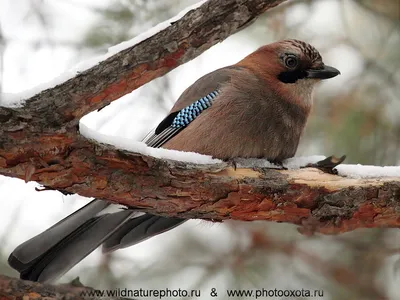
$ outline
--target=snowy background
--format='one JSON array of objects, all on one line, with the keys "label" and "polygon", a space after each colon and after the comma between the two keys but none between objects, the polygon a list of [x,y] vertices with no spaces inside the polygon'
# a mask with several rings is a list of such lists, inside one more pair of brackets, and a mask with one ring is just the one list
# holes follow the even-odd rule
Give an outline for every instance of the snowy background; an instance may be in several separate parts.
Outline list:
[{"label": "snowy background", "polygon": [[[99,112],[90,113],[81,120],[87,129],[116,139],[139,140],[163,118],[183,90],[201,76],[216,69],[236,62],[260,46],[284,38],[298,38],[309,42],[319,49],[326,63],[339,69],[342,75],[323,83],[317,90],[315,108],[297,155],[348,155],[347,163],[394,166],[400,165],[400,37],[398,20],[400,10],[398,1],[307,0],[303,1],[291,1],[272,10],[249,27],[209,50],[196,59],[114,102]],[[61,281],[66,282],[79,275],[83,283],[91,286],[107,288],[123,287],[132,288],[198,288],[206,293],[213,286],[222,291],[226,287],[257,288],[300,288],[325,289],[325,299],[370,299],[371,294],[366,287],[373,287],[394,299],[400,299],[400,282],[399,263],[400,235],[397,230],[360,230],[337,237],[317,236],[310,238],[300,235],[293,225],[260,222],[244,223],[233,222],[214,225],[199,221],[190,221],[175,229],[138,245],[108,256],[101,256],[99,251],[92,254],[63,277]],[[129,1],[125,0],[54,0],[50,1],[0,0],[0,105],[9,105],[19,94],[31,89],[38,90],[56,77],[63,78],[68,70],[79,68],[79,63],[107,53],[109,47],[137,36],[196,2],[188,0]],[[37,184],[0,176],[0,219],[3,225],[0,229],[0,273],[17,276],[6,264],[7,255],[19,244],[85,204],[89,199],[77,196],[64,196],[55,191],[35,192]],[[261,232],[278,245],[292,245],[324,262],[318,267],[312,266],[295,254],[288,256],[275,251],[257,248],[251,241],[252,234]],[[359,285],[339,283],[328,268],[337,264],[356,273]],[[393,167],[384,169],[386,174],[399,171]]]}]

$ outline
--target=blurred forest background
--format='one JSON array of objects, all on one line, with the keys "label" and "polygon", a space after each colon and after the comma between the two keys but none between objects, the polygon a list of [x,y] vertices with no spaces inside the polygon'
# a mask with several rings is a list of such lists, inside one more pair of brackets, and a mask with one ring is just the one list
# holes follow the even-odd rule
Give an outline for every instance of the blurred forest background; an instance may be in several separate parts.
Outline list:
[{"label": "blurred forest background", "polygon": [[[315,108],[302,141],[297,155],[347,155],[347,163],[382,165],[400,165],[400,0],[299,0],[288,1],[269,11],[249,27],[216,46],[195,60],[154,81],[102,110],[84,117],[86,122],[104,133],[139,139],[162,118],[182,91],[197,78],[210,71],[235,62],[261,45],[280,39],[295,38],[307,41],[319,49],[326,63],[336,67],[343,73],[338,78],[320,86],[315,95]],[[100,288],[172,288],[201,289],[205,300],[211,288],[216,287],[222,300],[224,288],[237,288],[324,289],[324,299],[378,299],[385,296],[391,299],[400,299],[400,234],[398,230],[359,230],[338,236],[305,236],[298,233],[295,226],[261,222],[220,224],[211,226],[197,221],[192,221],[180,227],[140,245],[106,256],[94,254],[64,276],[61,281],[65,282],[79,275],[85,285]],[[100,1],[56,0],[0,0],[0,91],[10,93],[20,91],[52,78],[80,61],[106,52],[108,47],[129,39],[176,14],[196,0],[104,0]],[[85,202],[78,196],[64,197],[55,192],[38,193],[34,191],[35,184],[27,184],[15,179],[0,177],[0,216],[3,226],[0,230],[0,274],[17,275],[5,264],[9,252],[19,243],[46,228]],[[53,209],[50,205],[57,201],[59,205]]]}]

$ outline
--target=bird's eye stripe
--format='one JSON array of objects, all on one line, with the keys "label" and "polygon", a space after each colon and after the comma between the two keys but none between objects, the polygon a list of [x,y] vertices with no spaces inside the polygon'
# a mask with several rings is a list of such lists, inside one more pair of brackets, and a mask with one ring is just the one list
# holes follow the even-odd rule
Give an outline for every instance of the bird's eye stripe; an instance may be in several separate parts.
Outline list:
[{"label": "bird's eye stripe", "polygon": [[187,126],[190,123],[204,110],[211,106],[212,106],[213,102],[219,93],[220,91],[216,90],[201,98],[190,105],[182,109],[176,116],[173,121],[171,126],[175,128],[179,128]]}]

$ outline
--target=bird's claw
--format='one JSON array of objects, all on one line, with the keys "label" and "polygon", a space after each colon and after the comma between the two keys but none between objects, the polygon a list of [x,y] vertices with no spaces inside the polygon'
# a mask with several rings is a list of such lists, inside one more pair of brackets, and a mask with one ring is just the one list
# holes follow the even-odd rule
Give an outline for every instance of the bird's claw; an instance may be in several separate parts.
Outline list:
[{"label": "bird's claw", "polygon": [[275,165],[280,167],[280,169],[285,170],[289,170],[284,166],[282,161],[277,161],[271,160],[273,161],[268,161],[271,163]]},{"label": "bird's claw", "polygon": [[311,163],[305,166],[308,167],[313,167],[318,169],[326,173],[337,175],[338,173],[337,169],[335,169],[336,166],[340,164],[345,160],[346,156],[346,155],[341,156],[343,157],[338,158],[333,155],[315,163]]},{"label": "bird's claw", "polygon": [[231,158],[226,161],[226,162],[233,167],[235,171],[237,170],[237,166],[239,162],[236,158]]}]

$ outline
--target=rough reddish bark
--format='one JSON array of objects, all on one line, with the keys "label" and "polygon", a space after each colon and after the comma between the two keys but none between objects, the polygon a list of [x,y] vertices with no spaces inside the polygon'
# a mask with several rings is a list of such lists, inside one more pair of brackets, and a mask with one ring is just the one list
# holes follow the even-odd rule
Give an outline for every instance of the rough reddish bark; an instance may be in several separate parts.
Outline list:
[{"label": "rough reddish bark", "polygon": [[161,160],[119,150],[109,146],[96,144],[79,136],[77,128],[78,121],[83,115],[108,103],[196,56],[209,47],[244,27],[259,14],[283,1],[263,0],[244,1],[224,0],[210,0],[163,31],[135,46],[119,53],[60,85],[42,92],[26,101],[26,106],[16,109],[0,108],[0,174],[38,182],[53,189],[119,202],[161,215],[208,219],[218,221],[226,219],[279,221],[302,225],[305,232],[339,233],[363,227],[400,227],[400,178],[392,178],[377,180],[353,180],[325,174],[313,169],[290,171],[239,169],[235,171],[227,164],[204,166]]},{"label": "rough reddish bark", "polygon": [[[59,144],[51,144],[53,148],[43,153],[40,158],[30,159],[19,152],[7,154],[5,163],[19,161],[16,165],[8,164],[0,172],[25,179],[28,174],[30,179],[62,191],[109,200],[140,208],[156,214],[189,218],[198,218],[219,221],[226,219],[251,220],[264,220],[293,223],[304,226],[303,230],[327,233],[339,233],[363,227],[400,227],[400,178],[390,178],[375,180],[352,179],[326,174],[311,168],[288,171],[269,169],[252,170],[243,168],[235,170],[226,163],[209,166],[162,160],[116,149],[111,146],[96,144],[75,136],[59,137]],[[46,137],[42,137],[42,144],[48,144]],[[51,136],[53,143],[56,137]],[[21,156],[26,162],[21,162]]]}]

